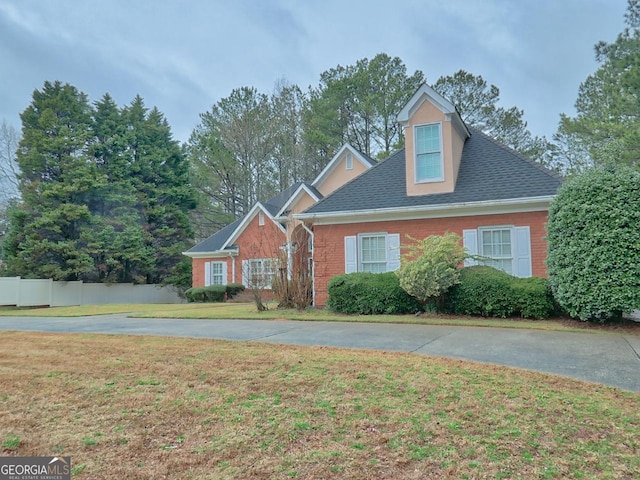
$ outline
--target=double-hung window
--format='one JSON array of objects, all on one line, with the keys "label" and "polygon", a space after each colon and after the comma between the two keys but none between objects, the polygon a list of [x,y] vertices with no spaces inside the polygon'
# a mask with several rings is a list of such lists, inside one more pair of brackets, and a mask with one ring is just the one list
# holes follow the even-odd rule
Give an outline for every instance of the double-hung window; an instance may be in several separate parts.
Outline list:
[{"label": "double-hung window", "polygon": [[360,265],[358,270],[363,272],[380,273],[386,272],[387,260],[386,234],[376,234],[372,235],[362,235],[359,237]]},{"label": "double-hung window", "polygon": [[205,262],[205,286],[216,285],[226,285],[227,266],[226,262],[216,261],[210,262]]},{"label": "double-hung window", "polygon": [[440,181],[444,180],[444,168],[442,152],[441,127],[440,123],[429,124],[416,126],[414,131],[415,139],[414,143],[415,149],[415,178],[416,182],[423,182]]},{"label": "double-hung window", "polygon": [[480,254],[486,258],[483,262],[484,264],[504,271],[513,275],[512,233],[512,228],[481,228],[479,232],[480,234]]}]

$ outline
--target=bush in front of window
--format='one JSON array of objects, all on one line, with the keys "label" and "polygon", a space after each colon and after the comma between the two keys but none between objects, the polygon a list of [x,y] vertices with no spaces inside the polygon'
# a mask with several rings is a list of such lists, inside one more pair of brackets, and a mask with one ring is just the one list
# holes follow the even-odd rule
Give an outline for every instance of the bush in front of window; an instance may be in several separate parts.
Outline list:
[{"label": "bush in front of window", "polygon": [[399,280],[400,286],[424,305],[434,302],[438,310],[442,309],[443,295],[454,285],[459,282],[459,272],[458,265],[465,260],[465,250],[462,244],[462,239],[456,233],[448,233],[444,235],[432,235],[420,240],[409,236],[407,237],[414,243],[404,246],[406,253],[402,256],[401,267],[395,272]]},{"label": "bush in front of window", "polygon": [[548,279],[534,277],[528,278],[519,278],[489,266],[473,266],[460,269],[459,284],[455,285],[449,292],[447,304],[450,312],[458,314],[505,318],[514,316],[541,319],[550,317],[554,312],[554,301]]},{"label": "bush in front of window", "polygon": [[449,304],[453,313],[467,315],[478,315],[486,317],[509,317],[513,314],[514,306],[511,296],[511,276],[503,271],[487,266],[473,266],[460,269],[459,283],[451,288],[449,292]]},{"label": "bush in front of window", "polygon": [[548,239],[548,252],[547,266],[554,295],[559,304],[574,318],[603,321],[615,320],[640,307],[640,190],[640,172],[627,167],[618,166],[591,169],[567,181],[560,189],[550,207],[547,227]]},{"label": "bush in front of window", "polygon": [[227,299],[232,298],[237,295],[241,293],[245,290],[245,286],[243,284],[239,283],[230,283],[232,284],[228,284],[224,287],[226,287]]},{"label": "bush in front of window", "polygon": [[378,273],[361,272],[335,276],[329,282],[327,307],[339,313],[368,315],[373,314],[399,314],[414,313],[421,310],[421,304],[400,287],[398,279],[394,272]]},{"label": "bush in front of window", "polygon": [[212,285],[205,287],[197,287],[191,288],[185,291],[185,296],[189,302],[198,303],[206,303],[223,302],[227,299],[231,298],[244,290],[245,287],[241,284],[230,284],[226,285]]}]

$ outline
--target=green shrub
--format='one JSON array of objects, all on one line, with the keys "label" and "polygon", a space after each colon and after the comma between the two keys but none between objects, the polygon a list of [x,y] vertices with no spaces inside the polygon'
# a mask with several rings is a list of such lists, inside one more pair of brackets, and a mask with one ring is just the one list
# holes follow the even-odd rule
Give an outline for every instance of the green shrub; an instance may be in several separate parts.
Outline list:
[{"label": "green shrub", "polygon": [[451,288],[449,292],[449,300],[452,311],[457,314],[502,317],[510,317],[514,311],[514,306],[511,293],[511,282],[512,276],[504,272],[488,266],[473,266],[460,269],[459,283]]},{"label": "green shrub", "polygon": [[462,244],[462,239],[454,233],[448,233],[442,236],[433,235],[420,240],[407,236],[413,243],[405,247],[407,253],[402,255],[401,268],[395,272],[399,279],[400,285],[404,290],[424,304],[437,302],[449,288],[458,282],[459,272],[458,266],[465,259],[465,250]]},{"label": "green shrub", "polygon": [[244,290],[244,286],[240,284],[230,284],[228,285],[213,285],[205,287],[199,287],[191,288],[185,291],[185,296],[189,302],[202,303],[222,302],[229,298],[230,298]]},{"label": "green shrub", "polygon": [[226,285],[226,288],[227,298],[231,298],[241,293],[245,290],[245,286],[243,284],[237,283],[234,283]]},{"label": "green shrub", "polygon": [[451,289],[447,301],[449,311],[459,314],[500,317],[504,318],[514,316],[540,319],[549,317],[554,313],[555,307],[550,285],[547,279],[534,277],[528,278],[520,278],[513,276],[489,266],[474,266],[460,269],[460,283]]},{"label": "green shrub", "polygon": [[342,275],[334,277],[329,281],[327,306],[337,312],[349,314],[399,314],[412,313],[421,310],[420,303],[400,287],[398,279],[394,272],[376,274],[363,272]]},{"label": "green shrub", "polygon": [[549,278],[556,300],[571,316],[584,320],[596,319],[602,321],[618,318],[624,314],[640,307],[640,290],[638,286],[640,274],[640,172],[628,168],[592,169],[569,180],[561,187],[550,207],[547,227],[549,252],[547,262]]},{"label": "green shrub", "polygon": [[186,290],[184,294],[188,302],[192,302],[196,303],[205,301],[204,291],[204,287],[193,287]]},{"label": "green shrub", "polygon": [[555,309],[554,300],[548,279],[538,277],[524,278],[513,277],[511,283],[511,288],[514,305],[514,313],[519,313],[522,317],[540,319],[547,318],[553,315]]}]

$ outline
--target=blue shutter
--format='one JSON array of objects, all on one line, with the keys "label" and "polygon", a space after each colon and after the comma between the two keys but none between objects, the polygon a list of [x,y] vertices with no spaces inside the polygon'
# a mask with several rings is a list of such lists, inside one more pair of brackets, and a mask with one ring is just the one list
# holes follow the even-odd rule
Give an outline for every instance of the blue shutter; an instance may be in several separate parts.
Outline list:
[{"label": "blue shutter", "polygon": [[210,286],[212,281],[211,276],[211,266],[212,262],[205,262],[204,265],[204,269],[205,277],[204,286]]},{"label": "blue shutter", "polygon": [[344,236],[345,250],[345,273],[352,273],[357,272],[357,240],[356,236]]},{"label": "blue shutter", "polygon": [[386,236],[387,256],[387,271],[394,271],[400,268],[400,234],[389,234]]},{"label": "blue shutter", "polygon": [[531,277],[532,273],[531,253],[530,234],[530,226],[514,227],[514,239],[512,239],[514,255],[514,268],[513,275],[520,277]]},{"label": "blue shutter", "polygon": [[[478,255],[478,235],[476,229],[464,229],[463,232],[463,246],[467,249],[467,253],[471,255]],[[464,262],[464,266],[470,266],[477,265],[478,261],[468,258]]]}]

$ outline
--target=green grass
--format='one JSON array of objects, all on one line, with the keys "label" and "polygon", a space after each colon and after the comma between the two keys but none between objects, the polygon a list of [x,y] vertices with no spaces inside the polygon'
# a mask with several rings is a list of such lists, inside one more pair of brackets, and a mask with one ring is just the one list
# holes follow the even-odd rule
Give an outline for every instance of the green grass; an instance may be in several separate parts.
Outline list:
[{"label": "green grass", "polygon": [[[0,401],[0,429],[20,438],[11,455],[29,456],[53,451],[72,456],[77,478],[303,478],[307,479],[434,478],[452,479],[469,478],[637,478],[639,470],[640,395],[604,386],[517,369],[400,353],[242,343],[212,340],[116,335],[90,335],[8,332],[0,346],[2,397]],[[59,375],[49,376],[53,364]]]},{"label": "green grass", "polygon": [[[71,317],[125,313],[132,317],[143,318],[212,319],[257,319],[341,322],[393,323],[404,324],[449,325],[512,328],[526,328],[539,330],[597,332],[619,329],[620,325],[606,326],[564,319],[536,320],[491,318],[456,316],[441,316],[425,314],[420,316],[410,315],[348,315],[336,313],[326,309],[309,309],[302,311],[291,309],[277,309],[275,303],[269,303],[267,311],[259,312],[252,303],[220,303],[204,304],[118,304],[39,308],[0,307],[0,316],[26,316]],[[622,326],[626,333],[640,334],[640,324],[630,322]]]},{"label": "green grass", "polygon": [[6,434],[2,442],[2,448],[6,450],[14,450],[18,448],[20,446],[21,440],[19,436],[14,434]]}]

